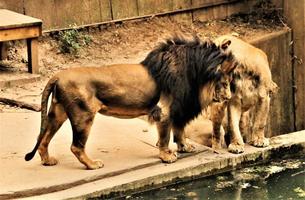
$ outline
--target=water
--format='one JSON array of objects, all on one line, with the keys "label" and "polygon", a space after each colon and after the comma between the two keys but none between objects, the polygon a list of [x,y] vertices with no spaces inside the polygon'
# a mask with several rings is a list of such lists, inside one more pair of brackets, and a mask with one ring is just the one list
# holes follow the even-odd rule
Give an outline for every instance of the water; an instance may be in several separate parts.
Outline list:
[{"label": "water", "polygon": [[300,159],[298,160],[283,160],[275,162],[272,162],[267,165],[250,167],[218,175],[213,177],[200,179],[189,182],[176,185],[125,197],[127,199],[161,199],[174,200],[179,199],[184,200],[195,200],[199,199],[216,200],[274,200],[296,200],[301,199],[305,200],[305,159]]}]

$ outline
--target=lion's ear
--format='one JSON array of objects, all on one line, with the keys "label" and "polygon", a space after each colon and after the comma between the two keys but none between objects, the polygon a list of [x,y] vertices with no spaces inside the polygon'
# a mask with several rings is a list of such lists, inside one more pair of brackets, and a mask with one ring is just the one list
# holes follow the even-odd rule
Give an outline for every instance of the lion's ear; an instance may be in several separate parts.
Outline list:
[{"label": "lion's ear", "polygon": [[221,48],[222,50],[226,50],[230,45],[231,44],[231,40],[227,39],[225,39],[222,41]]},{"label": "lion's ear", "polygon": [[224,61],[221,66],[221,68],[222,72],[227,74],[230,73],[235,70],[235,69],[238,65],[238,63],[233,61]]}]

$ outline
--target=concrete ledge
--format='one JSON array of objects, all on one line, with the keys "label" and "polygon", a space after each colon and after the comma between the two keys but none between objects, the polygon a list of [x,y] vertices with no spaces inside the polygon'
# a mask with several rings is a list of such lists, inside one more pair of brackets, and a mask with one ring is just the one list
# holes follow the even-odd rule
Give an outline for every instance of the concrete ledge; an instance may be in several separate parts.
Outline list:
[{"label": "concrete ledge", "polygon": [[38,81],[40,81],[41,78],[40,75],[27,73],[20,73],[12,72],[14,73],[8,72],[1,72],[0,75],[0,87],[2,88],[14,86],[19,86],[24,84],[31,83]]},{"label": "concrete ledge", "polygon": [[82,199],[96,197],[113,197],[122,195],[126,195],[143,190],[161,187],[179,182],[193,179],[219,173],[237,168],[270,161],[276,158],[293,157],[303,155],[305,151],[305,130],[271,138],[271,147],[261,149],[249,146],[246,146],[245,153],[237,155],[229,153],[225,150],[221,151],[220,154],[216,154],[211,151],[212,150],[199,153],[193,156],[181,159],[176,163],[168,165],[164,164],[158,164],[120,174],[116,176],[108,177],[104,179],[81,185],[66,190],[34,197],[37,199],[55,199],[59,197],[63,199],[76,198]]}]

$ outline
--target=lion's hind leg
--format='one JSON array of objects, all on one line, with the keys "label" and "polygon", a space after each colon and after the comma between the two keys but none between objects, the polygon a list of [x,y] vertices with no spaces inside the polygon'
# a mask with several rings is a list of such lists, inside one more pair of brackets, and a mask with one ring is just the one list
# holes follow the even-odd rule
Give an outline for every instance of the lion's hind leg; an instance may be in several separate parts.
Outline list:
[{"label": "lion's hind leg", "polygon": [[56,165],[57,161],[54,157],[50,157],[48,151],[48,146],[51,140],[55,134],[61,126],[66,120],[67,116],[61,104],[52,102],[47,118],[47,122],[46,129],[43,131],[45,132],[40,144],[38,148],[38,151],[41,157],[41,161],[43,165],[48,166]]},{"label": "lion's hind leg", "polygon": [[74,105],[69,109],[68,116],[71,123],[72,128],[73,132],[73,141],[71,146],[71,150],[80,162],[84,164],[87,168],[88,169],[96,169],[101,168],[105,165],[99,160],[91,160],[87,155],[85,151],[85,147],[90,131],[96,113],[91,111],[87,109],[85,103],[83,103],[82,106]]},{"label": "lion's hind leg", "polygon": [[267,121],[269,110],[270,104],[269,106],[270,101],[270,97],[268,97],[264,99],[260,99],[256,107],[256,112],[254,116],[253,126],[252,131],[253,131],[251,135],[252,137],[250,143],[252,145],[256,147],[265,147],[269,146],[269,139],[267,138],[265,138],[265,128]]}]

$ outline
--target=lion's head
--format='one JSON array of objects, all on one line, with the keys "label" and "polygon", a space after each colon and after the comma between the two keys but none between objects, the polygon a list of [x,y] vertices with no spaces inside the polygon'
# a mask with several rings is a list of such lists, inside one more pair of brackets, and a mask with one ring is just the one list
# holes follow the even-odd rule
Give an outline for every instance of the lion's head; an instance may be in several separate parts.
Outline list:
[{"label": "lion's head", "polygon": [[230,84],[232,79],[230,75],[223,75],[218,82],[215,83],[213,97],[213,102],[221,102],[225,101],[230,100],[232,95],[231,94]]},{"label": "lion's head", "polygon": [[[208,39],[202,40],[196,35],[189,39],[182,37],[176,37],[170,38],[160,44],[148,54],[141,64],[146,67],[151,76],[153,77],[161,93],[171,97],[173,100],[170,106],[170,115],[173,121],[173,124],[178,127],[183,127],[191,120],[200,114],[201,110],[205,108],[213,101],[214,92],[215,94],[215,99],[219,100],[231,98],[229,92],[224,87],[218,86],[220,79],[222,83],[227,82],[221,77],[228,74],[233,68],[229,65],[224,68],[222,64],[227,60],[230,61],[231,57],[231,53],[228,53],[224,50],[230,46],[231,41],[228,40],[219,47],[212,41]],[[215,92],[215,88],[217,84],[217,92]]]},{"label": "lion's head", "polygon": [[[218,78],[213,84],[214,84],[213,93],[213,102],[221,102],[225,101],[230,100],[232,95],[231,92],[231,83],[233,79],[233,75],[234,71],[238,65],[238,64],[234,59],[234,57],[230,54],[229,53],[228,57],[219,67],[220,74]],[[229,41],[225,45],[229,46],[231,42]]]}]

